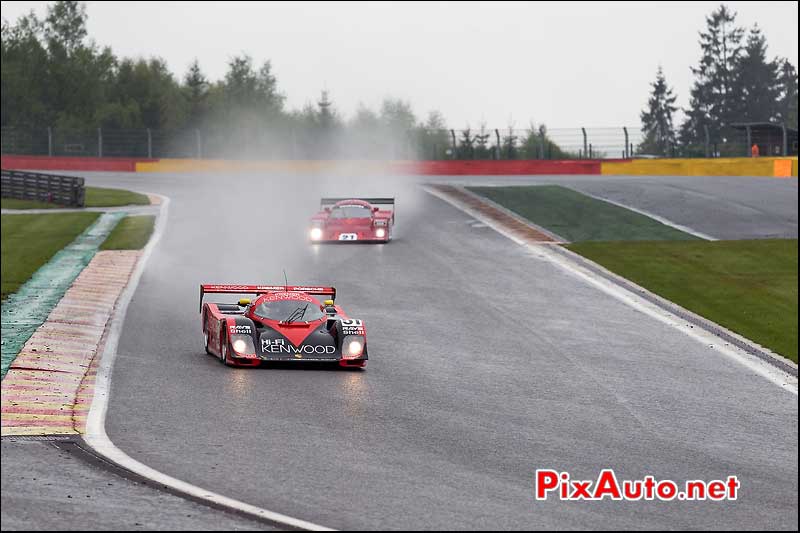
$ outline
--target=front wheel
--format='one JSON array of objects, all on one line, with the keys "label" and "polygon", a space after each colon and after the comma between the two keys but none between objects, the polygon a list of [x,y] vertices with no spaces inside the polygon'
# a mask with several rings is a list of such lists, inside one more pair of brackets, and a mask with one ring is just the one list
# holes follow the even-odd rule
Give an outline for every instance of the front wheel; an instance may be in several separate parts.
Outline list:
[{"label": "front wheel", "polygon": [[207,330],[204,330],[203,332],[205,352],[209,355],[211,355],[211,352],[209,348],[209,336]]},{"label": "front wheel", "polygon": [[219,358],[221,363],[228,366],[228,345],[227,338],[222,338]]}]

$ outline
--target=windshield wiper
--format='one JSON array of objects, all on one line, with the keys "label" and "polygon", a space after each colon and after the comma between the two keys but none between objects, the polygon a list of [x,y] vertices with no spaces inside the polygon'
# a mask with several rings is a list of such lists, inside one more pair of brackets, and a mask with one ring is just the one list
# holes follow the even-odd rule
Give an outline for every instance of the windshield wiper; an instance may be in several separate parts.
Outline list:
[{"label": "windshield wiper", "polygon": [[309,305],[310,304],[305,304],[307,305],[296,308],[287,318],[282,321],[285,323],[291,323],[303,317]]}]

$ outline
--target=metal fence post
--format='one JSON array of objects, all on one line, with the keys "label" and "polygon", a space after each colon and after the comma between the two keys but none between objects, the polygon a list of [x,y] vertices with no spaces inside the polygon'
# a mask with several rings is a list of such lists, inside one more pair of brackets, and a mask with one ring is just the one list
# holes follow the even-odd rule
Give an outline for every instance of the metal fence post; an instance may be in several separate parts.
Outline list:
[{"label": "metal fence post", "polygon": [[581,129],[583,137],[583,153],[585,157],[589,154],[587,141],[588,143],[586,129],[582,127]]},{"label": "metal fence post", "polygon": [[150,128],[147,128],[147,155],[148,159],[152,159],[152,133]]},{"label": "metal fence post", "polygon": [[456,159],[457,155],[456,142],[456,138],[455,133],[453,129],[450,130],[452,142],[452,159]]},{"label": "metal fence post", "polygon": [[593,148],[591,143],[589,143],[588,148],[589,159],[592,159],[593,157]]},{"label": "metal fence post", "polygon": [[751,148],[752,144],[752,133],[750,124],[745,126],[746,134],[746,139],[745,156],[753,157],[752,156]]},{"label": "metal fence post", "polygon": [[48,156],[51,157],[53,156],[53,147],[52,128],[50,127],[47,128],[48,140]]},{"label": "metal fence post", "polygon": [[199,129],[195,129],[196,137],[196,149],[197,147],[196,156],[199,159],[203,158],[202,157],[202,144],[200,131]]},{"label": "metal fence post", "polygon": [[103,157],[103,143],[102,130],[103,129],[99,128],[97,129],[98,135],[98,157]]},{"label": "metal fence post", "polygon": [[496,160],[500,160],[501,156],[501,142],[500,138],[499,129],[495,129],[496,139],[496,145],[495,150]]},{"label": "metal fence post", "polygon": [[623,127],[625,142],[624,157],[626,160],[629,156],[629,150],[628,152],[629,144],[629,136],[628,132],[627,127]]},{"label": "metal fence post", "polygon": [[788,154],[788,149],[787,128],[785,122],[781,124],[782,128],[782,154],[785,158]]},{"label": "metal fence post", "polygon": [[704,124],[703,129],[704,127],[705,139],[705,157],[708,158],[710,157],[710,134],[708,126]]}]

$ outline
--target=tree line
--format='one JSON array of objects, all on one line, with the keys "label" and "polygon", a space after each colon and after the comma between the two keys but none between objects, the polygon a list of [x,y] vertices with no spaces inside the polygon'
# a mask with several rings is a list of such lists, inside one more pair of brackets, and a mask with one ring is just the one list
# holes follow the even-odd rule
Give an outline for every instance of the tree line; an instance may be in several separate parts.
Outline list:
[{"label": "tree line", "polygon": [[110,130],[147,129],[175,132],[202,129],[205,142],[230,156],[245,155],[313,157],[339,155],[383,157],[408,157],[423,149],[444,157],[448,142],[443,115],[433,110],[424,121],[418,120],[409,103],[397,98],[386,98],[377,111],[362,105],[348,121],[335,110],[327,94],[323,91],[318,102],[296,109],[288,109],[270,61],[257,65],[246,53],[230,58],[223,80],[211,81],[196,59],[179,80],[161,58],[136,59],[116,56],[109,47],[101,47],[88,38],[86,5],[82,2],[58,1],[48,5],[46,16],[40,19],[32,12],[13,23],[2,20],[2,100],[0,114],[1,126],[31,129],[78,130],[106,129]]},{"label": "tree line", "polygon": [[[586,153],[565,151],[548,136],[546,126],[532,124],[525,130],[487,130],[485,126],[452,132],[440,112],[432,111],[420,121],[407,101],[387,97],[377,110],[361,105],[349,119],[342,116],[324,90],[317,102],[289,110],[270,61],[258,65],[246,54],[231,57],[222,80],[211,81],[196,59],[182,76],[176,78],[162,58],[118,58],[109,47],[101,47],[88,37],[86,8],[84,2],[60,1],[49,4],[44,19],[31,13],[12,23],[2,21],[2,96],[0,119],[3,127],[40,130],[52,126],[56,131],[125,130],[152,129],[174,138],[175,142],[195,142],[180,132],[203,131],[203,143],[226,157],[369,158],[549,159],[587,157]],[[659,155],[704,155],[706,132],[718,144],[737,137],[730,124],[737,122],[773,121],[797,128],[797,71],[786,58],[768,59],[766,38],[756,25],[747,32],[736,24],[736,15],[723,5],[706,18],[706,28],[700,35],[701,59],[693,71],[695,80],[683,123],[675,125],[676,96],[659,67],[646,109],[641,114],[644,141],[638,146],[638,152]]]},{"label": "tree line", "polygon": [[659,155],[705,156],[707,137],[717,147],[715,155],[743,155],[741,143],[735,142],[742,136],[731,127],[737,123],[769,122],[797,129],[798,81],[796,68],[785,58],[775,57],[769,60],[766,37],[756,23],[748,32],[736,23],[736,14],[723,4],[706,17],[706,27],[700,34],[701,56],[698,65],[692,68],[694,82],[690,92],[689,108],[684,110],[685,118],[679,126],[674,123],[677,96],[668,84],[662,69],[658,69],[646,107],[640,114],[644,139],[638,148],[640,153]]}]

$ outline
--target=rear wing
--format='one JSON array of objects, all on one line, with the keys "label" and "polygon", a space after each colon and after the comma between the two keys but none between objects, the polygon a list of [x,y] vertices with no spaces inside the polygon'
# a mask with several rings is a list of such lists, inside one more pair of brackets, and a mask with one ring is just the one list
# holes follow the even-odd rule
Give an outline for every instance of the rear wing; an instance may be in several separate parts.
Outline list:
[{"label": "rear wing", "polygon": [[380,205],[387,206],[391,206],[391,209],[394,210],[395,198],[355,198],[351,197],[349,198],[321,198],[320,203],[320,208],[323,209],[326,207],[331,206],[341,201],[356,200],[364,201],[376,206]]},{"label": "rear wing", "polygon": [[333,301],[336,297],[336,291],[335,287],[308,286],[268,285],[231,285],[209,284],[200,284],[200,309],[201,313],[204,295],[210,293],[243,294],[252,294],[259,295],[271,292],[302,292],[308,294],[330,296]]}]

